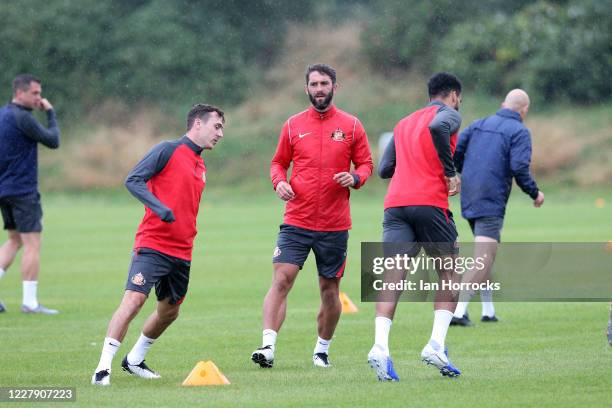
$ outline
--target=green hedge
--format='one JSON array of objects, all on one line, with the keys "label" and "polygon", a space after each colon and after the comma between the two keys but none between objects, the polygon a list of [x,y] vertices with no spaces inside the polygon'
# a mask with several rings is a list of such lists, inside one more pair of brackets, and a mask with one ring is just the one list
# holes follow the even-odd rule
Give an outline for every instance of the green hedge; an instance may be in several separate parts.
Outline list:
[{"label": "green hedge", "polygon": [[525,2],[527,1],[486,2],[434,0],[429,2],[407,1],[393,2],[383,5],[364,33],[364,51],[373,66],[391,69],[417,69],[426,74],[440,70],[454,72],[462,79],[466,87],[485,91],[498,96],[513,87],[524,87],[537,100],[549,102],[570,102],[590,103],[610,99],[612,95],[612,83],[607,78],[612,69],[612,2],[591,0]]},{"label": "green hedge", "polygon": [[136,0],[132,1],[110,0],[30,0],[26,2],[0,2],[0,39],[3,51],[0,68],[0,96],[10,98],[10,82],[16,74],[28,71],[43,78],[44,90],[64,112],[91,111],[103,99],[115,99],[129,104],[143,102],[164,105],[197,100],[204,100],[220,104],[240,101],[245,94],[249,76],[254,72],[265,70],[280,50],[288,21],[302,19],[309,15],[311,1],[289,2],[278,0],[255,0],[246,2],[237,0]]}]

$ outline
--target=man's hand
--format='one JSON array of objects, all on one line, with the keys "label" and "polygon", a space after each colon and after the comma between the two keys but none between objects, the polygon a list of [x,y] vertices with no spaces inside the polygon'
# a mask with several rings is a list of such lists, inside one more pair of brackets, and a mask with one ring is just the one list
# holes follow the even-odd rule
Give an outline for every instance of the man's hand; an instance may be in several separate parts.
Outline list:
[{"label": "man's hand", "polygon": [[173,210],[167,209],[161,214],[160,213],[160,217],[162,221],[167,223],[171,223],[175,221],[175,217],[172,211]]},{"label": "man's hand", "polygon": [[537,196],[533,203],[534,207],[538,208],[542,206],[544,202],[545,197],[543,192],[539,191]]},{"label": "man's hand", "polygon": [[461,181],[458,175],[456,175],[452,177],[445,177],[447,184],[447,185],[449,196],[453,196],[459,193],[461,189]]},{"label": "man's hand", "polygon": [[39,104],[39,109],[42,111],[48,111],[54,108],[46,98],[42,98]]},{"label": "man's hand", "polygon": [[333,176],[333,180],[335,181],[343,187],[349,187],[354,186],[355,182],[355,177],[354,179],[353,175],[348,172],[339,172],[341,173],[337,173]]},{"label": "man's hand", "polygon": [[295,193],[294,193],[290,184],[284,181],[280,181],[277,185],[276,188],[276,192],[279,198],[284,201],[288,201],[294,198],[295,197]]}]

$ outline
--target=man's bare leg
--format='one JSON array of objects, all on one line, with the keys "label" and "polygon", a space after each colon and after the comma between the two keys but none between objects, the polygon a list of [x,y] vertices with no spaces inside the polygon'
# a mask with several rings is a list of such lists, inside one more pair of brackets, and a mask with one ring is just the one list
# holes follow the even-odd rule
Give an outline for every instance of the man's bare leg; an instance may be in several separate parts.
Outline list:
[{"label": "man's bare leg", "polygon": [[287,263],[273,263],[274,271],[272,284],[264,299],[263,310],[263,321],[262,346],[251,354],[251,359],[262,368],[270,368],[273,364],[277,334],[283,323],[286,315],[287,301],[288,294],[294,283],[299,271],[299,266]]},{"label": "man's bare leg", "polygon": [[[92,379],[92,383],[103,385],[108,385],[110,381],[102,382],[102,379],[110,374],[112,361],[127,332],[130,323],[139,312],[147,298],[146,294],[130,290],[126,290],[119,306],[113,315],[109,323],[99,362]],[[96,376],[101,377],[96,383]],[[106,375],[100,375],[99,373],[105,374]]]}]

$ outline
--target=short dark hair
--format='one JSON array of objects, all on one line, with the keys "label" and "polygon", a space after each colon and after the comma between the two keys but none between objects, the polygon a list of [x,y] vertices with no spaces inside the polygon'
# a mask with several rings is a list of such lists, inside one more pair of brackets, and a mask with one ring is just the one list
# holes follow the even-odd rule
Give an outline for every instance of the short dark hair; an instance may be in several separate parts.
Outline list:
[{"label": "short dark hair", "polygon": [[13,81],[13,93],[15,94],[18,90],[25,91],[29,90],[30,85],[33,81],[41,85],[41,80],[37,77],[33,75],[29,74],[20,74],[15,77]]},{"label": "short dark hair", "polygon": [[439,96],[444,97],[448,96],[451,91],[455,91],[459,94],[461,93],[462,87],[460,80],[454,75],[446,72],[440,72],[435,74],[429,79],[428,84],[428,92],[430,98],[439,97]]},{"label": "short dark hair", "polygon": [[216,112],[223,122],[225,122],[224,113],[217,107],[211,105],[203,104],[196,104],[192,106],[192,107],[187,116],[187,130],[190,130],[192,128],[193,124],[197,118],[202,119],[206,118],[210,113]]},{"label": "short dark hair", "polygon": [[317,64],[312,64],[308,66],[305,72],[306,85],[309,81],[309,76],[311,72],[316,71],[322,74],[328,75],[332,79],[332,84],[336,84],[336,70],[328,64],[319,63],[315,63]]}]

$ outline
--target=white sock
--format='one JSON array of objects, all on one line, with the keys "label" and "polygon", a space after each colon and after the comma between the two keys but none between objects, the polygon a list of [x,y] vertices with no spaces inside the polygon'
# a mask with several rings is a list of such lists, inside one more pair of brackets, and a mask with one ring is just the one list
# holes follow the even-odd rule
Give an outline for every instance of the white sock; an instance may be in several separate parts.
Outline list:
[{"label": "white sock", "polygon": [[434,311],[434,320],[431,338],[443,351],[445,344],[445,339],[451,320],[453,316],[453,313],[447,310],[440,309]]},{"label": "white sock", "polygon": [[22,281],[23,289],[23,293],[22,304],[32,309],[38,308],[37,293],[37,281]]},{"label": "white sock", "polygon": [[0,268],[0,277],[1,279],[4,275],[6,271],[2,268]]},{"label": "white sock", "polygon": [[467,311],[467,307],[469,303],[470,302],[465,301],[463,302],[458,302],[454,313],[454,317],[458,318],[462,318],[465,314]]},{"label": "white sock", "polygon": [[330,345],[332,340],[327,340],[323,339],[320,337],[318,337],[313,353],[313,354],[322,353],[328,354],[329,347]]},{"label": "white sock", "polygon": [[492,299],[492,290],[480,290],[480,296],[482,304],[482,316],[486,316],[491,317],[495,316],[495,311]]},{"label": "white sock", "polygon": [[111,371],[112,360],[114,356],[118,350],[121,344],[119,341],[109,337],[105,337],[101,355],[99,363],[95,371],[96,373],[103,370],[107,370]]},{"label": "white sock", "polygon": [[468,291],[462,291],[459,296],[458,303],[454,313],[454,316],[458,318],[462,318],[467,311],[467,307],[471,299],[475,293],[474,291],[470,290]]},{"label": "white sock", "polygon": [[376,344],[382,347],[384,352],[389,356],[389,347],[388,343],[389,335],[392,323],[392,320],[386,317],[380,316],[375,317],[375,344]]},{"label": "white sock", "polygon": [[137,365],[141,363],[144,359],[149,349],[152,345],[156,339],[148,338],[142,332],[139,338],[127,356],[127,360],[129,364],[133,365]]},{"label": "white sock", "polygon": [[277,332],[273,330],[269,329],[265,329],[264,331],[263,329],[262,342],[262,347],[271,346],[271,347],[274,352],[277,336]]}]

